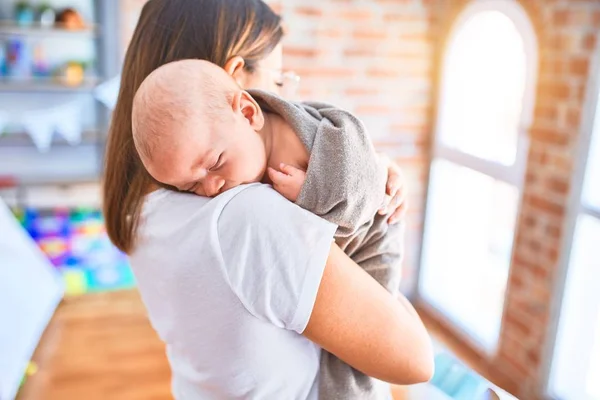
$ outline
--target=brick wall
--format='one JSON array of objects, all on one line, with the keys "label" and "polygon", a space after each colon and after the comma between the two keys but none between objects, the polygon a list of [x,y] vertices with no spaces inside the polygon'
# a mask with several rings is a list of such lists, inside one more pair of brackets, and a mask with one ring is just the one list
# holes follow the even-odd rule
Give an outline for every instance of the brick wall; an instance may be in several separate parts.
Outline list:
[{"label": "brick wall", "polygon": [[[454,18],[470,0],[278,0],[269,2],[283,15],[289,30],[284,42],[285,68],[296,70],[302,77],[300,97],[329,101],[347,108],[360,116],[369,128],[378,149],[392,155],[404,169],[410,190],[410,211],[404,286],[408,292],[414,281],[421,236],[429,147],[432,131],[439,62],[446,34]],[[534,121],[530,133],[531,140],[521,212],[519,218],[498,353],[490,358],[480,354],[487,376],[525,400],[538,397],[543,369],[543,358],[559,261],[565,215],[587,81],[600,23],[600,2],[592,0],[521,0],[537,30],[540,60]],[[142,0],[123,0],[125,20],[124,44]]]},{"label": "brick wall", "polygon": [[596,1],[538,1],[529,1],[528,8],[538,28],[540,51],[539,81],[534,121],[530,134],[531,141],[521,215],[517,230],[516,245],[505,311],[503,332],[499,356],[505,363],[505,370],[528,377],[519,385],[525,399],[539,388],[542,357],[547,338],[553,293],[559,262],[564,222],[581,123],[581,114],[584,107],[585,91],[589,73],[597,73],[589,68],[592,59],[600,23],[600,3]]},{"label": "brick wall", "polygon": [[[533,123],[530,132],[530,145],[521,210],[517,226],[514,251],[506,298],[499,350],[496,356],[485,359],[487,369],[492,378],[502,382],[522,399],[539,398],[543,383],[544,355],[548,341],[548,329],[550,322],[558,268],[574,161],[579,134],[586,87],[591,72],[590,67],[600,28],[600,2],[592,0],[567,1],[563,0],[521,0],[533,23],[538,35],[539,55],[538,83]],[[438,59],[445,35],[453,18],[469,1],[461,0],[436,0],[434,7],[434,24],[440,32],[436,46]]]},{"label": "brick wall", "polygon": [[324,100],[348,109],[358,115],[368,127],[377,149],[393,157],[402,167],[408,182],[410,210],[407,229],[407,253],[404,267],[403,290],[409,293],[414,283],[421,236],[421,229],[428,158],[432,82],[432,47],[430,11],[425,1],[384,1],[284,0],[277,5],[289,29],[284,42],[284,67],[296,71],[302,78],[299,94],[301,98]]}]

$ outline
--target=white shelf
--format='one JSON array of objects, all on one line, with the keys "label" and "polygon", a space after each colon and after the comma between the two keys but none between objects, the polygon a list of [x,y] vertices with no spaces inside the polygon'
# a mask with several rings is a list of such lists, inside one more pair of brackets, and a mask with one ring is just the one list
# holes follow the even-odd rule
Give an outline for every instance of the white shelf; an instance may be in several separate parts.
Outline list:
[{"label": "white shelf", "polygon": [[[51,147],[58,146],[71,146],[73,147],[81,145],[93,145],[102,143],[105,141],[106,135],[99,130],[85,130],[82,135],[80,143],[73,145],[69,144],[64,138],[58,135],[54,135],[51,145]],[[28,134],[19,132],[15,133],[0,133],[0,147],[7,146],[25,146],[29,147],[33,145],[32,139]]]},{"label": "white shelf", "polygon": [[41,78],[39,79],[34,78],[28,79],[19,79],[5,78],[0,80],[0,93],[5,92],[68,92],[91,92],[97,85],[100,79],[96,78],[86,78],[81,84],[72,86],[63,83],[59,80]]},{"label": "white shelf", "polygon": [[35,24],[24,26],[17,25],[14,21],[0,21],[0,36],[6,36],[10,35],[21,36],[29,36],[56,37],[89,38],[95,37],[98,33],[97,27],[93,26],[89,26],[82,29],[68,29],[58,24],[51,26],[43,26],[39,24]]}]

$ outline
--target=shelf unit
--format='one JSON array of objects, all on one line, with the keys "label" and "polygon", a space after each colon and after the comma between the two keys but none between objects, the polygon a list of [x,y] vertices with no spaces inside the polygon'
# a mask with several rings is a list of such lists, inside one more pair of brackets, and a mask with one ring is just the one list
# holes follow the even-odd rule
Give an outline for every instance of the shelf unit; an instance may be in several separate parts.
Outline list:
[{"label": "shelf unit", "polygon": [[97,86],[100,81],[98,77],[83,78],[85,79],[79,84],[75,85],[71,85],[61,82],[60,78],[49,78],[13,79],[0,79],[0,93],[6,93],[39,92],[51,92],[72,93],[91,92]]},{"label": "shelf unit", "polygon": [[[48,99],[49,109],[55,100],[65,96],[74,96],[89,105],[86,112],[92,116],[92,126],[85,126],[80,144],[72,145],[55,134],[49,152],[39,154],[28,134],[12,132],[4,135],[0,134],[0,176],[12,176],[19,186],[48,185],[66,185],[99,180],[101,176],[110,111],[94,98],[94,90],[98,84],[117,75],[120,68],[119,41],[119,0],[73,0],[69,5],[78,8],[79,4],[88,9],[92,8],[93,18],[85,29],[71,30],[59,25],[47,27],[36,24],[21,26],[7,19],[10,15],[9,10],[14,6],[9,1],[0,6],[0,43],[5,43],[8,38],[17,38],[43,43],[47,40],[64,42],[66,47],[71,40],[84,41],[93,45],[94,53],[93,74],[87,75],[79,85],[68,85],[59,78],[44,78],[16,79],[8,77],[0,77],[0,96],[12,96],[16,99]],[[49,0],[48,4],[64,7],[66,2]]]},{"label": "shelf unit", "polygon": [[81,29],[69,29],[60,24],[55,24],[52,26],[45,26],[35,23],[30,25],[24,26],[19,25],[12,21],[0,21],[0,37],[5,36],[41,36],[46,38],[49,37],[72,37],[91,38],[96,37],[100,32],[98,25],[92,24]]}]

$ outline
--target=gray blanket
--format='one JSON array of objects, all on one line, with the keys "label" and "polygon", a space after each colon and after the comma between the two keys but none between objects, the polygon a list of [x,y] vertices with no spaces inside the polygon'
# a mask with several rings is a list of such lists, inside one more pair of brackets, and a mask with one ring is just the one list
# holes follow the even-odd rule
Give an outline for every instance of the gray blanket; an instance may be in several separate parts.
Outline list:
[{"label": "gray blanket", "polygon": [[[300,206],[338,225],[335,239],[340,248],[390,292],[397,293],[401,274],[400,266],[403,254],[403,224],[388,226],[386,216],[380,216],[377,212],[384,200],[387,172],[376,153],[364,125],[352,114],[329,104],[314,102],[292,103],[264,91],[253,90],[249,93],[254,97],[264,111],[278,114],[288,122],[309,151],[310,155],[306,179],[296,203]],[[343,399],[375,399],[390,398],[389,390],[381,394],[381,385],[375,380],[352,368],[330,353],[323,351],[321,356],[319,397],[324,400]]]}]

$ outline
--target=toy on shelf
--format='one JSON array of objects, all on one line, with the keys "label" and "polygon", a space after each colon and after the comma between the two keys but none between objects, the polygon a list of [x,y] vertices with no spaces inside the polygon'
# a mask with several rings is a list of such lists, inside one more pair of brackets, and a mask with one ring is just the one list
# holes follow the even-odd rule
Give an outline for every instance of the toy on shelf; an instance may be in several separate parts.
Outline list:
[{"label": "toy on shelf", "polygon": [[28,26],[33,24],[35,16],[35,11],[29,2],[25,1],[19,1],[15,6],[15,19],[18,25],[23,26]]},{"label": "toy on shelf", "polygon": [[65,64],[62,68],[62,73],[58,74],[61,78],[62,83],[68,86],[77,86],[81,85],[84,80],[85,74],[85,69],[83,64],[75,61],[70,61]]},{"label": "toy on shelf", "polygon": [[38,9],[38,19],[40,26],[45,27],[51,27],[55,24],[56,18],[56,14],[54,9],[48,4],[41,4]]},{"label": "toy on shelf", "polygon": [[25,27],[29,27],[36,23],[41,27],[46,28],[53,27],[56,23],[62,28],[72,30],[80,30],[86,28],[86,24],[82,16],[76,9],[69,7],[58,12],[47,3],[43,3],[36,8],[27,1],[20,1],[15,5],[14,12],[14,19],[18,26]]},{"label": "toy on shelf", "polygon": [[71,8],[66,8],[58,14],[56,18],[56,22],[61,24],[62,27],[66,29],[75,30],[85,29],[86,25],[82,17],[75,9]]},{"label": "toy on shelf", "polygon": [[16,79],[26,79],[31,77],[32,73],[32,57],[29,44],[24,40],[14,38],[8,41],[8,46],[7,75]]},{"label": "toy on shelf", "polygon": [[44,49],[42,45],[38,44],[34,47],[33,56],[33,75],[37,77],[47,77],[50,75],[51,71],[50,67],[45,56]]},{"label": "toy on shelf", "polygon": [[65,284],[67,296],[93,292],[131,288],[135,286],[135,281],[127,260],[126,256],[113,246],[108,239],[100,210],[80,208],[71,209],[37,210],[33,209],[13,210],[19,220],[51,262],[62,274]]}]

